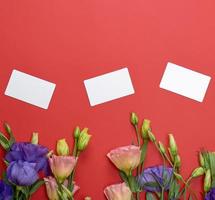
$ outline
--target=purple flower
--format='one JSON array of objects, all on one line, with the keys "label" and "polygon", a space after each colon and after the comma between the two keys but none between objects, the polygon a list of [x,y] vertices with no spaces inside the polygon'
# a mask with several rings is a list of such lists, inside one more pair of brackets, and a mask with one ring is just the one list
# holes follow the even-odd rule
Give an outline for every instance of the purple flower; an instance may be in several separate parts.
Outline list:
[{"label": "purple flower", "polygon": [[215,188],[212,188],[207,194],[205,197],[205,200],[215,200]]},{"label": "purple flower", "polygon": [[19,160],[20,161],[15,162],[15,161],[10,163],[9,167],[7,169],[7,174],[8,180],[12,182],[17,185],[22,186],[29,186],[36,182],[38,179],[39,178],[38,175],[37,170],[36,172],[35,167],[36,163],[31,163]]},{"label": "purple flower", "polygon": [[168,190],[169,188],[170,181],[173,173],[173,169],[171,168],[166,167],[162,166],[154,166],[156,167],[151,167],[144,170],[141,175],[137,178],[139,184],[144,190],[152,192],[160,192],[161,190],[161,186],[165,188],[165,190]]},{"label": "purple flower", "polygon": [[8,152],[6,156],[6,160],[9,162],[17,161],[21,160],[22,161],[28,161],[26,162],[37,164],[35,165],[35,169],[38,173],[40,170],[44,170],[48,175],[48,160],[46,156],[47,152],[48,154],[48,149],[45,147],[40,145],[30,144],[32,143],[17,142],[19,143],[14,143],[11,148],[10,152]]},{"label": "purple flower", "polygon": [[12,187],[1,180],[0,181],[0,200],[12,200],[13,192]]}]

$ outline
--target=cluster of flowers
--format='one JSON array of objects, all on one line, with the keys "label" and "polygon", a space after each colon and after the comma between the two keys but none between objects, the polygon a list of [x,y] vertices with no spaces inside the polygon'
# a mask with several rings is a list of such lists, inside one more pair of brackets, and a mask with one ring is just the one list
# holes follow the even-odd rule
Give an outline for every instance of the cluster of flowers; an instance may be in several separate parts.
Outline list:
[{"label": "cluster of flowers", "polygon": [[[105,188],[104,193],[108,200],[140,200],[140,192],[145,196],[146,200],[162,200],[166,199],[170,200],[189,199],[189,200],[198,199],[196,194],[191,188],[190,184],[193,179],[204,175],[204,182],[203,187],[204,193],[202,198],[206,200],[215,200],[215,152],[199,151],[199,160],[200,166],[193,170],[189,178],[185,180],[180,173],[181,169],[181,161],[176,142],[172,134],[169,134],[169,144],[166,148],[163,143],[157,140],[151,129],[150,120],[145,119],[139,129],[139,120],[136,113],[131,113],[131,122],[135,130],[137,138],[137,145],[133,144],[128,146],[119,147],[110,151],[107,156],[114,165],[118,168],[122,183],[111,185]],[[148,144],[151,142],[162,156],[163,164],[146,168],[144,166],[144,162],[146,157]]]},{"label": "cluster of flowers", "polygon": [[[74,135],[74,145],[72,154],[70,154],[69,146],[64,138],[57,141],[56,156],[53,151],[49,151],[48,148],[38,144],[38,133],[33,133],[31,142],[16,142],[13,134],[8,124],[5,124],[6,133],[10,136],[8,138],[2,133],[0,133],[0,143],[6,152],[6,155],[4,160],[7,167],[6,172],[4,172],[0,181],[0,200],[10,200],[14,199],[19,200],[26,200],[30,199],[32,195],[41,185],[45,184],[48,198],[51,200],[73,200],[75,193],[79,188],[74,181],[75,170],[80,153],[84,151],[88,145],[91,137],[88,133],[88,129],[86,128],[82,130],[78,127],[75,128]],[[90,200],[90,197],[86,197],[85,200]]]},{"label": "cluster of flowers", "polygon": [[[196,193],[191,187],[191,181],[195,178],[204,176],[203,192],[204,190],[203,199],[208,200],[215,200],[215,153],[203,150],[199,152],[199,166],[194,169],[189,178],[185,180],[181,174],[181,160],[176,142],[173,135],[169,133],[169,142],[167,148],[162,142],[158,141],[152,131],[150,120],[145,119],[140,127],[138,116],[132,112],[130,121],[134,128],[136,134],[137,140],[136,144],[116,148],[110,151],[107,156],[110,160],[118,169],[122,182],[117,184],[110,185],[105,188],[104,193],[108,200],[140,200],[141,194],[145,195],[145,200],[161,200],[198,199]],[[0,144],[6,152],[4,160],[7,167],[0,181],[0,200],[26,200],[30,199],[32,195],[41,185],[45,184],[48,198],[51,200],[74,200],[74,195],[79,188],[75,183],[74,178],[76,166],[81,153],[86,149],[91,137],[88,133],[87,127],[82,130],[77,126],[74,131],[74,145],[71,153],[68,144],[64,138],[57,141],[56,153],[37,143],[39,139],[37,133],[33,133],[31,142],[16,142],[13,134],[8,124],[5,124],[5,130],[9,137],[7,138],[4,134],[0,132]],[[147,153],[148,146],[151,142],[160,154],[163,161],[162,165],[159,165],[146,168],[144,164]],[[84,200],[92,200],[89,196]]]}]

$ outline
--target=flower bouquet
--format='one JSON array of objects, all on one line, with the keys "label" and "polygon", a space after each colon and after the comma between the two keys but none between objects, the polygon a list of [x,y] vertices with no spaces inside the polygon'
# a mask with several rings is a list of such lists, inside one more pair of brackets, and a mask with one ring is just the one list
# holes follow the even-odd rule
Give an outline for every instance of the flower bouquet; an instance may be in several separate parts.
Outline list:
[{"label": "flower bouquet", "polygon": [[80,188],[75,185],[74,178],[76,165],[81,152],[85,150],[90,140],[91,136],[86,128],[81,131],[79,127],[76,127],[74,134],[74,145],[72,155],[70,155],[69,147],[65,139],[62,139],[57,142],[57,156],[54,153],[38,143],[38,133],[33,133],[31,142],[16,142],[15,138],[9,125],[5,123],[4,126],[6,134],[8,134],[8,139],[4,134],[0,132],[0,144],[6,152],[4,160],[6,167],[6,171],[2,175],[2,180],[0,180],[0,200],[27,200],[45,183],[48,198],[51,200],[74,200],[73,194]]},{"label": "flower bouquet", "polygon": [[[181,161],[177,145],[173,135],[169,133],[169,143],[168,147],[165,147],[162,142],[158,141],[152,132],[150,120],[145,119],[139,129],[139,121],[138,116],[132,112],[130,121],[133,126],[136,133],[137,140],[136,144],[116,148],[110,151],[107,156],[114,165],[118,168],[122,183],[115,184],[105,187],[104,194],[108,200],[140,200],[140,193],[145,193],[145,198],[148,200],[162,200],[167,199],[167,200],[190,199],[188,200],[198,199],[196,194],[190,186],[191,181],[195,178],[200,176],[204,176],[204,184],[203,188],[204,192],[203,197],[206,200],[215,200],[215,153],[204,151],[199,151],[199,158],[200,166],[193,170],[189,178],[185,180],[181,174]],[[144,163],[147,153],[147,149],[150,142],[154,145],[162,158],[164,164],[145,168]]]}]

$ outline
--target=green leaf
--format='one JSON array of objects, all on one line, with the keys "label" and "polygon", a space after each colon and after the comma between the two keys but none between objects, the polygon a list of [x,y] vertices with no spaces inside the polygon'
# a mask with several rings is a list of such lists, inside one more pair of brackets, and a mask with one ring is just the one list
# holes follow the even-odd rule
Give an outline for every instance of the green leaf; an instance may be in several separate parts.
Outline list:
[{"label": "green leaf", "polygon": [[30,193],[29,191],[30,195],[31,195],[35,192],[44,184],[44,180],[39,180],[33,184],[30,189]]},{"label": "green leaf", "polygon": [[122,171],[119,171],[119,174],[123,182],[124,181],[128,186],[128,178],[126,174]]},{"label": "green leaf", "polygon": [[10,149],[10,145],[9,140],[5,137],[3,133],[0,132],[0,144],[4,149],[4,150],[8,151]]},{"label": "green leaf", "polygon": [[9,134],[10,138],[9,140],[10,146],[14,143],[15,143],[15,138],[11,129],[9,125],[10,124],[4,123],[4,126],[7,133]]},{"label": "green leaf", "polygon": [[149,192],[147,192],[146,195],[146,200],[156,200],[155,196],[151,193]]},{"label": "green leaf", "polygon": [[132,192],[137,193],[135,192],[140,192],[141,190],[136,178],[137,177],[131,176],[129,176],[128,179],[128,184]]}]

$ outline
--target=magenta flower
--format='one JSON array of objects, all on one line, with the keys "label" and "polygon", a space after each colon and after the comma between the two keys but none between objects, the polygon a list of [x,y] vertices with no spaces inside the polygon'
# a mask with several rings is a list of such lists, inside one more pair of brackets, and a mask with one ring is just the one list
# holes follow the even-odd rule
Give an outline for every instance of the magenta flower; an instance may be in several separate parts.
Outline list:
[{"label": "magenta flower", "polygon": [[110,151],[107,155],[108,157],[113,163],[116,167],[124,172],[128,175],[132,172],[132,170],[136,168],[139,164],[140,162],[141,152],[140,148],[134,145],[132,145],[128,146],[120,147]]},{"label": "magenta flower", "polygon": [[76,164],[77,160],[75,157],[71,156],[59,156],[53,155],[53,156],[49,158],[49,162],[51,170],[57,180],[61,183],[63,183],[66,178],[71,174]]},{"label": "magenta flower", "polygon": [[119,183],[121,184],[116,184],[109,186],[105,188],[104,193],[107,199],[110,200],[131,200],[132,194],[132,193],[128,186],[124,183]]}]

